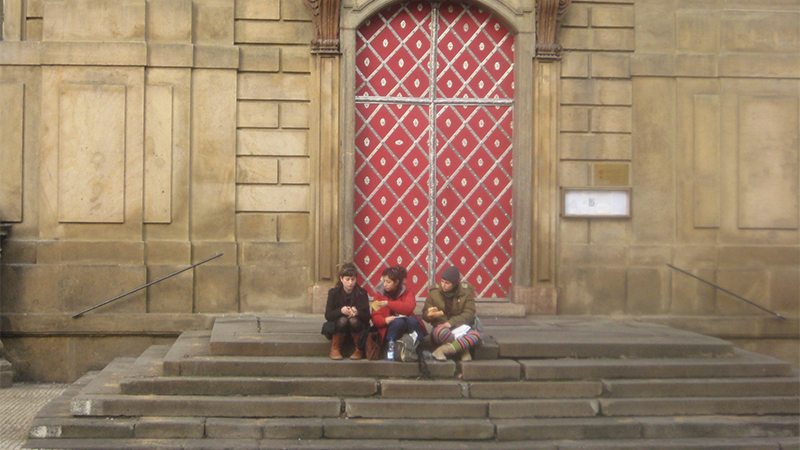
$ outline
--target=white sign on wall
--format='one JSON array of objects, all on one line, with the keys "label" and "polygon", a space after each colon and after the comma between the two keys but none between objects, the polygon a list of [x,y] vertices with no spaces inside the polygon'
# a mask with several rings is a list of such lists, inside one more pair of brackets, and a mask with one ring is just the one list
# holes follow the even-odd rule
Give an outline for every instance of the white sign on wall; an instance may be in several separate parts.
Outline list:
[{"label": "white sign on wall", "polygon": [[631,214],[631,188],[600,188],[596,187],[574,188],[568,188],[562,187],[562,217],[629,218]]}]

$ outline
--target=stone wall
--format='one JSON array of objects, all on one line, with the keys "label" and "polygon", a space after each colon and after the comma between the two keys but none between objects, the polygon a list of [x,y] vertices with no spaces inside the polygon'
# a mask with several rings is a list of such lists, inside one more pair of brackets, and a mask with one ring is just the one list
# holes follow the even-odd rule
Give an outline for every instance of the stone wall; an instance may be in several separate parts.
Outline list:
[{"label": "stone wall", "polygon": [[[215,316],[241,312],[289,313],[318,311],[339,260],[352,254],[352,168],[354,29],[389,1],[343,1],[341,13],[341,55],[311,52],[320,19],[300,0],[5,0],[0,61],[0,220],[13,226],[3,249],[1,339],[19,380],[70,381],[120,355],[134,356],[151,344],[172,339],[185,329],[209,327]],[[525,304],[529,312],[641,318],[730,339],[744,347],[800,362],[797,350],[800,279],[800,7],[795,0],[572,0],[555,39],[563,46],[561,61],[536,58],[536,1],[485,1],[516,34],[514,302]],[[559,187],[616,186],[632,189],[631,219],[560,218]],[[224,256],[76,319],[74,313],[222,252]],[[668,268],[667,263],[678,266],[790,318],[782,322],[730,296]]]},{"label": "stone wall", "polygon": [[[311,226],[313,219],[310,171],[310,42],[314,35],[310,10],[300,1],[136,0],[5,1],[3,39],[0,43],[0,99],[4,105],[0,120],[1,221],[14,225],[4,250],[2,327],[8,354],[20,378],[59,381],[74,379],[84,370],[100,368],[115,354],[136,354],[155,340],[173,337],[188,327],[205,326],[213,315],[253,311],[290,312],[309,311],[313,264]],[[224,256],[96,310],[103,318],[68,319],[75,313],[219,253]],[[130,336],[109,344],[109,337]]]},{"label": "stone wall", "polygon": [[[732,1],[633,0],[618,2],[574,2],[564,20],[562,32],[563,55],[559,155],[559,183],[563,186],[607,186],[604,170],[628,175],[633,207],[632,219],[560,219],[559,313],[668,317],[671,324],[728,338],[748,347],[782,355],[797,363],[797,318],[800,313],[800,201],[800,8],[796,2]],[[666,264],[682,268],[791,319],[784,322],[736,298],[670,268]]]}]

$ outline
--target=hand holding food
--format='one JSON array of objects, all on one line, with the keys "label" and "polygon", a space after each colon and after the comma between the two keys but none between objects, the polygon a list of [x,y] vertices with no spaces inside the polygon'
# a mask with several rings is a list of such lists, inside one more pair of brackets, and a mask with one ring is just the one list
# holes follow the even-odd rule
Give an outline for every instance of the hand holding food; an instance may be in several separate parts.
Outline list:
[{"label": "hand holding food", "polygon": [[444,315],[443,311],[438,310],[438,308],[434,306],[434,307],[429,308],[427,312],[428,316],[432,318],[439,317]]}]

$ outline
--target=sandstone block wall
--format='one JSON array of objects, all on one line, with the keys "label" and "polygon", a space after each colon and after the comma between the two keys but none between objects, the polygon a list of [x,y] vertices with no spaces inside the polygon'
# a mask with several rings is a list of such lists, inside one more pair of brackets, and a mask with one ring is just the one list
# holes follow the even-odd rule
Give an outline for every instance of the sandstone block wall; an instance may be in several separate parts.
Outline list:
[{"label": "sandstone block wall", "polygon": [[[7,356],[21,380],[70,381],[120,355],[136,355],[152,343],[170,339],[185,329],[208,327],[215,316],[241,312],[312,312],[312,295],[321,304],[339,255],[347,256],[348,200],[352,201],[352,141],[352,99],[345,98],[352,75],[353,31],[363,17],[389,4],[378,0],[342,2],[343,53],[316,60],[308,45],[316,36],[314,18],[302,0],[6,0],[3,4],[3,37],[0,47],[0,221],[13,225],[3,249],[0,331]],[[797,361],[800,279],[800,4],[783,0],[573,0],[556,39],[564,48],[560,62],[534,64],[535,1],[486,2],[517,32],[517,114],[515,176],[515,211],[515,244],[526,261],[516,261],[515,286],[521,297],[541,295],[560,315],[607,315],[657,321],[734,340],[741,346]],[[561,218],[555,205],[559,187],[631,187],[633,217],[625,219]],[[221,252],[225,255],[76,320],[71,314]],[[676,265],[792,319],[781,323],[745,303],[666,267]]]},{"label": "sandstone block wall", "polygon": [[[629,180],[618,184],[632,187],[632,219],[561,219],[559,241],[559,312],[565,314],[598,314],[675,317],[672,323],[730,338],[754,349],[769,350],[796,362],[797,317],[800,312],[800,112],[800,6],[795,2],[633,0],[620,2],[574,2],[563,23],[562,42],[564,46],[559,147],[559,183],[563,186],[604,185],[597,171],[610,165],[629,174]],[[669,262],[791,319],[784,323],[744,302],[667,267]],[[689,317],[705,317],[712,325],[704,325]],[[740,318],[747,317],[752,323],[744,325]]]},{"label": "sandstone block wall", "polygon": [[[115,353],[103,340],[109,336],[132,336],[118,341],[117,354],[136,354],[156,339],[174,336],[187,327],[204,326],[211,315],[255,311],[290,312],[308,310],[312,263],[311,240],[312,203],[309,134],[311,13],[301,1],[137,0],[6,1],[0,55],[0,159],[0,220],[14,225],[4,248],[2,275],[2,334],[10,358],[17,360],[18,377],[52,381],[72,380],[86,370],[102,367]],[[97,310],[104,317],[65,320],[72,314],[219,253],[224,256]],[[96,357],[75,358],[86,345],[100,347]],[[53,345],[32,345],[48,340],[44,336],[54,336]]]}]

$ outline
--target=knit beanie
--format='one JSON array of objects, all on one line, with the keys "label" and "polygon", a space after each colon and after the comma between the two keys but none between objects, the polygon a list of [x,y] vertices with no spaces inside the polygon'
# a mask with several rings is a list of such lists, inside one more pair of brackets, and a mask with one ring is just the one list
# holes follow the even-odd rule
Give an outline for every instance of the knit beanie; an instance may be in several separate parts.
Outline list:
[{"label": "knit beanie", "polygon": [[461,280],[461,276],[458,268],[454,266],[450,266],[441,273],[441,278],[450,282],[455,285],[459,284]]}]

